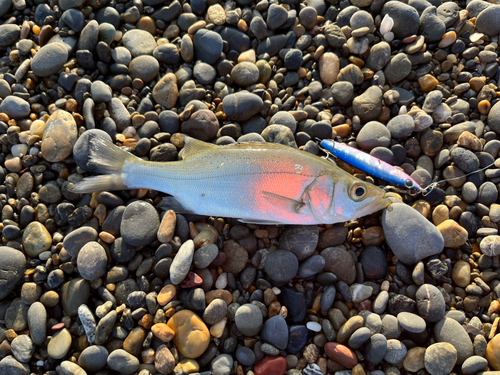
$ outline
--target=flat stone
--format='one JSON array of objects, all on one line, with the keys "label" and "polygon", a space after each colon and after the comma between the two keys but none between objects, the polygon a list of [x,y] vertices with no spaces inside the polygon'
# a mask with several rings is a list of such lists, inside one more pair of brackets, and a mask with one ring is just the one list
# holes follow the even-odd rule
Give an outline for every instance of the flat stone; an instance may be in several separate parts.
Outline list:
[{"label": "flat stone", "polygon": [[63,66],[66,62],[68,58],[68,51],[66,47],[62,44],[58,43],[51,43],[42,47],[33,58],[31,64],[31,68],[34,74],[41,77],[46,77],[54,74],[58,72]]}]

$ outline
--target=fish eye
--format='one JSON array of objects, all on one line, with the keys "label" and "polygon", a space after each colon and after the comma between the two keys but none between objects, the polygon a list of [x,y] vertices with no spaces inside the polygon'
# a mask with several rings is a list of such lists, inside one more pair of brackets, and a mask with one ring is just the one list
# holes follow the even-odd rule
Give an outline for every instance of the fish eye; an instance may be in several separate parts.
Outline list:
[{"label": "fish eye", "polygon": [[407,179],[406,181],[405,179],[405,183],[404,181],[406,187],[411,188],[413,186],[413,182],[409,179]]},{"label": "fish eye", "polygon": [[352,186],[349,194],[352,200],[356,201],[360,201],[364,199],[366,195],[367,190],[365,185],[361,183],[356,183],[352,185]]}]

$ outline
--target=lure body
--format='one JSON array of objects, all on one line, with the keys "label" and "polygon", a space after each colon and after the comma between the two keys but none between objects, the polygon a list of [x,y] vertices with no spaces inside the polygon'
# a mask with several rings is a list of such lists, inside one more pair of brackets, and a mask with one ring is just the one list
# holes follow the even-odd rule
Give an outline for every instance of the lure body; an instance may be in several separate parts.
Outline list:
[{"label": "lure body", "polygon": [[331,140],[322,140],[319,145],[333,155],[351,165],[361,170],[374,176],[394,184],[405,187],[409,189],[415,189],[422,190],[418,183],[403,171],[373,156],[362,151],[338,142]]}]

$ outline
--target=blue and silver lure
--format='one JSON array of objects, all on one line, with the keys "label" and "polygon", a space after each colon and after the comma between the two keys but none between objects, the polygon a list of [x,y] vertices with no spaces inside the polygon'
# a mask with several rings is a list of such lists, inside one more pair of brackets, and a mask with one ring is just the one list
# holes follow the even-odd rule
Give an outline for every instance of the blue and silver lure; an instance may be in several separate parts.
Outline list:
[{"label": "blue and silver lure", "polygon": [[362,151],[338,142],[331,140],[320,140],[320,147],[329,153],[358,169],[391,183],[410,189],[415,189],[419,191],[424,191],[416,181],[403,171],[373,156]]}]

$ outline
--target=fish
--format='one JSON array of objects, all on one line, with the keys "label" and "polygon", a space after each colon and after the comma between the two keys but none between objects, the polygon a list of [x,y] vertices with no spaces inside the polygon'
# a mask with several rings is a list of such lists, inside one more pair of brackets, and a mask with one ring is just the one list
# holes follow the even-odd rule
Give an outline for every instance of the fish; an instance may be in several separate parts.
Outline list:
[{"label": "fish", "polygon": [[154,162],[142,160],[101,137],[96,136],[89,138],[89,157],[86,169],[103,175],[87,177],[75,184],[71,190],[80,194],[104,191],[146,188],[159,191],[171,195],[164,198],[161,207],[182,214],[193,214],[218,217],[237,218],[240,222],[267,225],[298,224],[304,225],[329,224],[348,221],[377,212],[391,203],[383,189],[354,177],[330,162],[315,155],[286,146],[272,143],[241,143],[219,146],[184,136],[184,147],[181,152],[182,160],[167,162]]},{"label": "fish", "polygon": [[391,183],[410,189],[414,189],[420,191],[424,190],[414,179],[402,170],[391,165],[375,157],[360,150],[332,140],[326,139],[320,141],[320,147],[329,153],[351,165],[358,169]]}]

